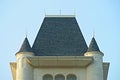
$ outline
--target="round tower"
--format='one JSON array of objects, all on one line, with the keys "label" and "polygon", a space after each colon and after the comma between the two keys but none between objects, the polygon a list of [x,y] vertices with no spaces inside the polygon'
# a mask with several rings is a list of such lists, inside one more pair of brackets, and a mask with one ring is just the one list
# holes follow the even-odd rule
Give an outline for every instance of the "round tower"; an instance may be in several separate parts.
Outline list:
[{"label": "round tower", "polygon": [[89,47],[87,51],[84,55],[85,56],[92,56],[93,58],[93,63],[90,64],[87,68],[87,80],[103,80],[103,58],[104,54],[100,51],[98,46],[94,37],[93,37],[90,43]]},{"label": "round tower", "polygon": [[34,55],[34,53],[33,53],[28,40],[27,37],[26,37],[19,51],[19,52],[16,53],[17,63],[16,77],[16,80],[33,80],[33,75],[32,77],[33,70],[31,66],[27,63],[27,57],[30,57]]}]

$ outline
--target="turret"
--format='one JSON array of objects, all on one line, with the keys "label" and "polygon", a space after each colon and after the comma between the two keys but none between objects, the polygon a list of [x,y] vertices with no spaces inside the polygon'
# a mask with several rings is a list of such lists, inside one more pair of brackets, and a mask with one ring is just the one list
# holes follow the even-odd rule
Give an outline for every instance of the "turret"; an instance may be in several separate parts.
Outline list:
[{"label": "turret", "polygon": [[87,80],[103,80],[103,57],[104,55],[100,50],[98,46],[94,37],[93,37],[90,43],[89,47],[87,51],[84,55],[85,56],[93,56],[93,63],[88,66],[87,69]]},{"label": "turret", "polygon": [[[28,64],[26,59],[28,59],[26,58],[34,55],[34,53],[32,51],[31,47],[27,38],[28,37],[26,37],[20,49],[16,54],[17,62],[17,67],[16,76],[16,80],[33,80],[32,73],[33,72],[32,67]],[[29,76],[29,77],[28,78],[28,76]]]},{"label": "turret", "polygon": [[[26,37],[20,49],[16,54],[16,57],[18,57],[18,55],[22,54],[23,55],[30,56],[31,55],[32,57],[33,54],[32,49],[27,38],[28,37]],[[28,54],[27,55],[27,53],[28,53]]]}]

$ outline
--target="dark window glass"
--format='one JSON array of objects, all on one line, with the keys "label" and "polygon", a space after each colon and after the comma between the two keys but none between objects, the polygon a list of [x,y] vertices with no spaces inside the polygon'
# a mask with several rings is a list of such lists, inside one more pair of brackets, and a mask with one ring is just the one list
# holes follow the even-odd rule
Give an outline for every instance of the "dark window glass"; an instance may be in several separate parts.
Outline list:
[{"label": "dark window glass", "polygon": [[53,77],[50,75],[48,74],[43,76],[43,80],[53,80]]},{"label": "dark window glass", "polygon": [[56,75],[55,78],[55,80],[65,80],[65,77],[62,75]]},{"label": "dark window glass", "polygon": [[67,78],[67,80],[76,80],[76,76],[74,75],[68,75]]}]

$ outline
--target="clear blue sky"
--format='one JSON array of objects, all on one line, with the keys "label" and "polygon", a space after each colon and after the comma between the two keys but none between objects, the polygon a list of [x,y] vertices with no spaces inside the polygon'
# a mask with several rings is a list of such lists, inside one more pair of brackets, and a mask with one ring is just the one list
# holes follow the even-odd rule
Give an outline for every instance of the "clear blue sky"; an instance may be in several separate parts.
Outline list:
[{"label": "clear blue sky", "polygon": [[18,51],[25,37],[27,31],[28,38],[30,42],[31,46],[32,45],[38,31],[45,15],[46,14],[52,14],[52,15],[56,14],[60,14],[60,10],[61,10],[61,14],[76,14],[76,18],[83,34],[88,45],[91,39],[93,31],[95,32],[95,37],[101,51],[104,52],[104,61],[106,62],[110,62],[110,67],[109,71],[108,80],[118,80],[120,75],[119,73],[120,71],[120,62],[119,64],[120,58],[119,59],[120,53],[119,54],[120,47],[120,1],[118,0],[0,0],[0,56],[1,54],[0,62],[1,60],[0,67],[0,79],[3,80],[12,80],[11,70],[10,67],[9,63],[12,62],[16,61],[15,53]]}]

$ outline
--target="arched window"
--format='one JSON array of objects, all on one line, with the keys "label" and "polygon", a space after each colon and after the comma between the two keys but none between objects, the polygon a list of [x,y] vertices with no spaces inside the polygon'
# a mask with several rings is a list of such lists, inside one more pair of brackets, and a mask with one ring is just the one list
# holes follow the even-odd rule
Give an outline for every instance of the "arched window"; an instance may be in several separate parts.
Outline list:
[{"label": "arched window", "polygon": [[43,80],[53,80],[53,77],[51,75],[47,74],[43,76]]},{"label": "arched window", "polygon": [[65,80],[65,77],[62,75],[60,74],[55,76],[55,80]]},{"label": "arched window", "polygon": [[71,74],[69,75],[67,75],[67,80],[77,80],[76,76]]}]

